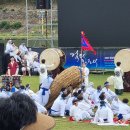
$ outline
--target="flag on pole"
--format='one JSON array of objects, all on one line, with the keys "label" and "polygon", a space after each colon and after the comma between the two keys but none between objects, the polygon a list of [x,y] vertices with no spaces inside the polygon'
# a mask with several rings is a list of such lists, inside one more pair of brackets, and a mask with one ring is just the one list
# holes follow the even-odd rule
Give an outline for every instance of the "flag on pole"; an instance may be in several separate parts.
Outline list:
[{"label": "flag on pole", "polygon": [[95,54],[93,55],[96,55],[96,52],[90,44],[86,36],[85,35],[84,31],[81,31],[81,49],[84,51],[91,51]]}]

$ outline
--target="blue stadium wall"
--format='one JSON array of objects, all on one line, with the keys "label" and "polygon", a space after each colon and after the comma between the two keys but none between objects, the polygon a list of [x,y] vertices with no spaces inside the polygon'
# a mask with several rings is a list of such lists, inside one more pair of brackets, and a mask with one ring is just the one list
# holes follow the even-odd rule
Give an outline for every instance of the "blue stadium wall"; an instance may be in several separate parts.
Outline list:
[{"label": "blue stadium wall", "polygon": [[[83,61],[86,62],[89,69],[114,69],[115,67],[114,60],[115,54],[122,48],[95,48],[95,49],[97,53],[95,56],[93,53],[88,51],[84,51],[83,56]],[[61,48],[59,49],[63,50],[66,56],[66,62],[64,66],[64,68],[67,68],[73,66],[80,66],[81,62],[81,52],[80,48]],[[41,48],[32,48],[33,51],[35,51],[39,52],[39,56],[40,54],[40,53],[45,49]]]}]

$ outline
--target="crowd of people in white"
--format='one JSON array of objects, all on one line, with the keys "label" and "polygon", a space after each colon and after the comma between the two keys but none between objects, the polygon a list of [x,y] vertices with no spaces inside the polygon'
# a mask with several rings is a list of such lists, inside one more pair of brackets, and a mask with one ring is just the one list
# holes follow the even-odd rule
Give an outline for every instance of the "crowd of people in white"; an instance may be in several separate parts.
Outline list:
[{"label": "crowd of people in white", "polygon": [[[16,59],[16,61],[20,60],[22,63],[22,59],[27,61],[27,65],[26,69],[30,72],[30,64],[35,64],[34,70],[35,69],[39,69],[36,71],[39,71],[40,75],[40,90],[36,93],[34,93],[30,88],[30,84],[26,85],[26,87],[22,86],[18,89],[13,86],[11,91],[7,85],[6,90],[6,92],[3,88],[0,93],[0,97],[8,97],[14,92],[18,91],[25,94],[29,95],[35,102],[37,106],[39,112],[47,114],[48,113],[52,116],[59,116],[65,118],[66,118],[66,115],[72,117],[73,120],[77,121],[89,119],[96,123],[100,122],[103,123],[107,122],[109,123],[113,123],[113,119],[115,115],[119,120],[130,120],[130,106],[128,105],[129,99],[125,98],[121,101],[118,97],[119,92],[118,94],[117,90],[123,90],[122,83],[122,73],[118,65],[115,69],[115,76],[117,80],[115,81],[115,92],[112,91],[110,83],[106,81],[103,86],[98,86],[96,90],[93,82],[89,82],[88,78],[89,74],[89,69],[85,66],[87,65],[83,64],[82,70],[84,74],[84,82],[78,89],[70,90],[69,91],[65,88],[63,87],[59,95],[48,112],[46,108],[45,107],[48,102],[50,93],[50,88],[53,81],[53,80],[47,73],[47,67],[45,64],[45,60],[43,59],[39,65],[37,61],[32,62],[32,57],[31,51],[26,48],[24,44],[20,44],[19,48],[22,54],[25,56],[20,59],[14,52],[12,42],[13,41],[9,40],[6,46],[6,51],[4,52],[8,53]],[[117,81],[119,83],[120,80],[120,84],[117,84],[116,85]],[[50,65],[51,66],[54,64]],[[23,69],[24,71],[24,66]]]},{"label": "crowd of people in white", "polygon": [[25,76],[27,71],[30,77],[31,75],[30,69],[31,70],[35,72],[39,72],[40,62],[39,64],[38,57],[38,53],[34,51],[31,50],[31,48],[28,49],[25,44],[26,43],[21,43],[19,47],[18,47],[14,44],[12,40],[8,40],[7,45],[6,43],[5,54],[9,54],[10,57],[14,57],[15,61],[21,65],[18,66],[22,67],[19,69],[21,69],[23,76],[24,74]]},{"label": "crowd of people in white", "polygon": [[[129,99],[125,98],[121,101],[118,97],[110,88],[109,82],[105,82],[103,88],[99,85],[96,90],[94,87],[94,84],[90,81],[87,88],[83,85],[79,88],[74,90],[69,93],[68,92],[66,88],[62,88],[60,93],[56,100],[54,102],[50,110],[49,109],[49,114],[52,116],[59,116],[63,118],[67,116],[73,117],[71,118],[76,121],[87,120],[91,120],[96,123],[100,123],[99,122],[103,123],[107,122],[109,123],[113,123],[113,119],[115,115],[119,120],[130,120],[130,106],[128,106]],[[38,112],[42,113],[47,114],[48,112],[45,106],[48,102],[50,91],[50,86],[53,81],[54,80],[50,77],[46,78],[48,79],[44,79],[40,89],[37,93],[35,93],[30,89],[30,85],[28,84],[27,83],[26,87],[22,86],[18,89],[13,86],[11,91],[7,86],[5,91],[3,88],[0,93],[0,97],[8,97],[12,95],[12,93],[19,91],[21,93],[26,94],[32,98],[37,106],[38,110]]]},{"label": "crowd of people in white", "polygon": [[[130,119],[130,106],[128,106],[128,99],[123,99],[121,102],[118,97],[114,92],[110,90],[110,86],[108,82],[106,82],[104,83],[104,87],[98,86],[96,90],[94,87],[94,84],[90,82],[88,87],[85,90],[85,86],[83,86],[79,89],[75,91],[68,95],[66,94],[65,89],[54,102],[54,103],[51,109],[51,115],[56,116],[60,116],[64,117],[66,112],[70,114],[69,115],[73,117],[73,119],[77,121],[87,119],[93,119],[94,122],[106,122],[113,123],[113,119],[115,114],[119,119],[121,118],[120,116],[122,115],[122,119],[126,120]],[[97,108],[97,111],[94,113],[95,108]]]}]

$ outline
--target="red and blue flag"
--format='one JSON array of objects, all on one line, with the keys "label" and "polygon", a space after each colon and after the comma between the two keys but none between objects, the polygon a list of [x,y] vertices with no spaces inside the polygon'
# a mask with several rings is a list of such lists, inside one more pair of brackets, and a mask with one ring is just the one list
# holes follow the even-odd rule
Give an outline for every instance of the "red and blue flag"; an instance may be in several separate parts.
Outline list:
[{"label": "red and blue flag", "polygon": [[85,35],[85,34],[82,30],[81,35],[81,49],[84,51],[92,51],[96,56],[96,52],[90,44],[86,36]]}]

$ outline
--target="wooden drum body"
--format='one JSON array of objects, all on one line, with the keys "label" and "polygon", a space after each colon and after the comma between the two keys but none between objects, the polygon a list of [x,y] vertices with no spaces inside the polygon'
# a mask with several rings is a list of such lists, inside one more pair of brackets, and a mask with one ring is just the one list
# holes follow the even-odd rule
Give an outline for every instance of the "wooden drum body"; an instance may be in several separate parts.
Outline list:
[{"label": "wooden drum body", "polygon": [[56,77],[54,80],[50,89],[51,89],[51,93],[48,104],[45,106],[48,108],[50,108],[52,105],[54,101],[58,96],[60,93],[62,87],[69,88],[71,85],[72,89],[75,89],[76,87],[80,87],[79,86],[82,82],[83,81],[82,70],[76,66],[73,66],[63,71],[58,75]]}]

